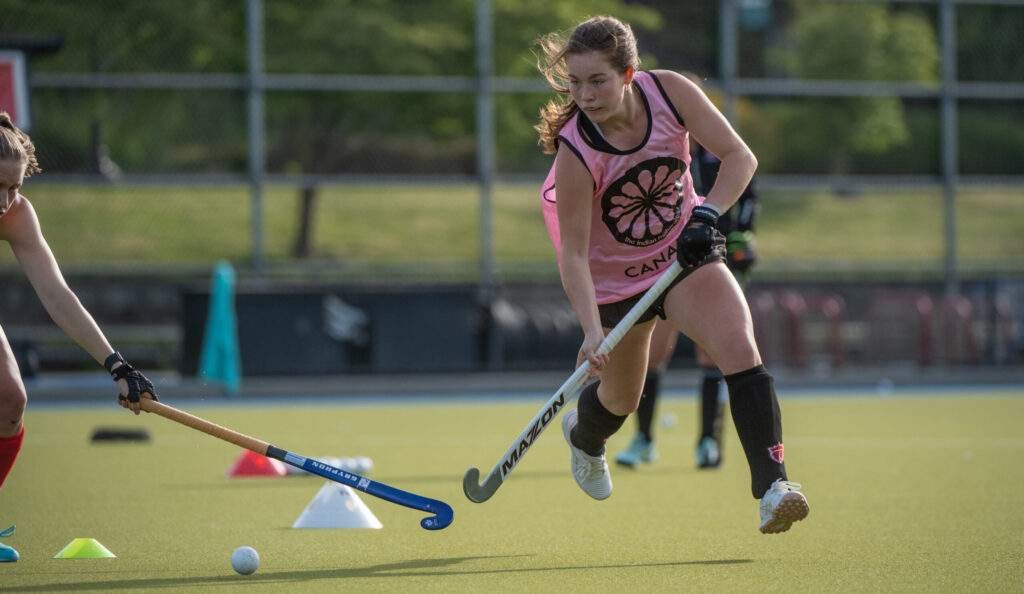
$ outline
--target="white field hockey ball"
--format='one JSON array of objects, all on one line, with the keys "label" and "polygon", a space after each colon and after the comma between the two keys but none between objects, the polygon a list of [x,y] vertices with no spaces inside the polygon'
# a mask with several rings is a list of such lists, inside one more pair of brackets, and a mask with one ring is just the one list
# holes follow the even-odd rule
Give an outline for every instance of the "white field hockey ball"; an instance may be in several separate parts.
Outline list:
[{"label": "white field hockey ball", "polygon": [[241,575],[249,575],[255,573],[259,566],[260,561],[259,556],[256,550],[249,546],[241,546],[234,550],[231,556],[231,563],[234,570]]}]

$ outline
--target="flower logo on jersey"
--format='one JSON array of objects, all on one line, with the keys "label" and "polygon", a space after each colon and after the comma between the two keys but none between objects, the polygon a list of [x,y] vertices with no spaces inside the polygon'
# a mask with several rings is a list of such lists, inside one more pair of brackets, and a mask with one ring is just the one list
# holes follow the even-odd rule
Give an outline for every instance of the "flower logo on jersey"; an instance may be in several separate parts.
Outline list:
[{"label": "flower logo on jersey", "polygon": [[610,185],[602,197],[603,221],[618,242],[640,247],[656,243],[665,237],[680,220],[682,198],[675,186],[686,170],[685,161],[672,157],[659,157],[639,163]]}]

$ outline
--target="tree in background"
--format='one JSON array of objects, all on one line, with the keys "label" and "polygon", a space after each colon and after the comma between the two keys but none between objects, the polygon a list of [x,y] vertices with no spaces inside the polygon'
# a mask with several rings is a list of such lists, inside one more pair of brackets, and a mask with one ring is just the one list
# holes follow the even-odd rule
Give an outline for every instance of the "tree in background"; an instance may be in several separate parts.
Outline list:
[{"label": "tree in background", "polygon": [[[281,92],[267,93],[268,169],[275,172],[352,173],[473,173],[476,167],[475,106],[472,94]],[[236,90],[93,90],[38,88],[34,91],[35,131],[47,170],[77,172],[90,169],[99,121],[113,160],[128,173],[243,172],[247,163],[245,94]],[[96,0],[85,4],[54,0],[0,0],[0,34],[62,35],[64,50],[33,62],[33,72],[103,72],[246,73],[245,11],[243,2],[219,0]],[[475,75],[474,0],[266,0],[265,7],[265,61],[268,72],[366,75],[471,76]],[[934,165],[938,151],[934,102],[879,98],[756,100],[759,109],[740,108],[743,134],[758,153],[764,171],[800,172],[869,170],[889,172],[923,172]],[[776,8],[788,26],[763,36],[772,46],[769,62],[784,74],[802,78],[936,82],[938,53],[930,7],[799,0]],[[718,1],[626,0],[493,0],[495,73],[539,79],[530,49],[537,36],[553,29],[566,29],[587,16],[613,13],[636,26],[645,67],[687,68],[713,78]],[[1018,32],[1022,13],[1018,8],[958,5],[960,71],[965,80],[1018,80],[1022,62]],[[550,160],[536,149],[532,125],[547,94],[498,94],[496,113],[499,170],[508,173],[538,173]],[[963,102],[965,171],[982,171],[997,159],[1008,172],[1017,170],[1012,158],[1021,144],[1013,126],[1000,126],[989,105]],[[1017,106],[997,106],[1014,121],[1021,121]],[[764,68],[746,65],[743,72],[758,75]],[[741,38],[741,48],[751,45],[748,33]]]},{"label": "tree in background", "polygon": [[[269,128],[276,135],[271,144],[270,164],[291,171],[473,174],[476,170],[475,97],[469,93],[444,93],[278,94],[268,108]],[[474,76],[476,72],[475,23],[475,0],[456,0],[412,3],[318,0],[304,3],[279,2],[268,4],[267,70],[274,72],[301,72],[427,76]],[[621,0],[565,0],[559,2],[492,0],[494,70],[498,76],[524,76],[541,80],[530,49],[537,37],[553,29],[565,29],[593,14],[615,14],[643,26],[656,27],[661,23],[656,10],[628,6]],[[498,95],[495,112],[499,168],[505,171],[540,170],[546,159],[535,147],[533,126],[544,95]]]},{"label": "tree in background", "polygon": [[[1024,82],[1024,6],[961,5],[957,5],[958,49],[958,78],[964,81]],[[961,100],[959,104],[960,140],[959,171],[964,174],[1016,174],[1020,172],[1019,156],[1024,153],[1024,101],[1012,100]]]},{"label": "tree in background", "polygon": [[[937,80],[938,50],[934,31],[928,20],[915,10],[898,10],[886,5],[801,1],[794,4],[795,12],[780,45],[772,50],[770,61],[795,78],[826,80],[861,80],[915,82],[933,82]],[[909,136],[903,103],[899,97],[837,98],[809,100],[772,105],[768,110],[779,120],[782,136],[768,149],[785,153],[776,157],[780,168],[791,172],[827,158],[824,164],[832,173],[848,173],[853,155],[883,153],[906,143]]]},{"label": "tree in background", "polygon": [[[45,170],[55,172],[87,172],[95,169],[97,149],[108,145],[114,161],[128,172],[184,172],[236,170],[245,166],[245,112],[240,94],[232,91],[97,90],[37,88],[33,90],[33,137],[40,147],[40,161]],[[169,72],[178,73],[242,73],[245,68],[244,3],[213,0],[164,0],[160,2],[139,2],[132,0],[106,0],[84,3],[49,0],[0,0],[0,35],[62,36],[64,49],[32,61],[32,72],[105,73]]]},{"label": "tree in background", "polygon": [[[272,172],[352,173],[474,173],[476,166],[475,101],[471,93],[353,93],[270,91],[266,96],[268,168]],[[98,130],[115,160],[127,173],[243,172],[247,162],[246,95],[238,91],[183,90],[41,89],[34,91],[35,136],[44,148],[43,163],[49,171],[87,172]],[[96,73],[246,73],[245,3],[221,0],[163,0],[159,2],[96,0],[86,6],[59,0],[0,0],[0,33],[63,35],[64,50],[32,64],[35,72]],[[434,76],[472,76],[476,73],[474,0],[425,0],[417,3],[392,0],[269,0],[264,3],[265,68],[269,73]],[[539,77],[529,50],[535,38],[549,30],[568,27],[593,14],[611,13],[651,29],[661,24],[656,10],[628,5],[622,0],[493,0],[495,69],[499,75]],[[517,167],[536,159],[532,127],[544,96],[500,95],[496,115],[502,161]]]}]

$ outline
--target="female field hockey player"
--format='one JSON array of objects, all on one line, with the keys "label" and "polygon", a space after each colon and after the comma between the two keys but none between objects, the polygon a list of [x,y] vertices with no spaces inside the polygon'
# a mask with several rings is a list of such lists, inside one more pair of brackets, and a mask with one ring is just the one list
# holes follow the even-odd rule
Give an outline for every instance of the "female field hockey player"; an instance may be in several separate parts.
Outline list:
[{"label": "female field hockey player", "polygon": [[[99,327],[68,286],[43,235],[35,212],[30,202],[20,192],[24,179],[40,171],[35,155],[35,148],[28,135],[16,127],[7,112],[0,112],[0,239],[8,243],[48,313],[57,325],[110,372],[118,387],[120,405],[138,414],[141,396],[157,399],[153,384],[113,349]],[[27,396],[14,355],[4,332],[0,327],[0,488],[11,470],[21,448],[25,432],[23,420]],[[18,555],[14,549],[0,543],[0,561],[17,561]]]},{"label": "female field hockey player", "polygon": [[[651,342],[648,367],[637,412],[637,431],[627,448],[615,456],[616,464],[632,468],[639,464],[653,461],[657,456],[653,436],[654,422],[662,378],[674,351],[680,334],[666,323],[656,323]],[[698,401],[700,405],[698,439],[695,451],[697,469],[717,469],[721,463],[721,435],[723,408],[720,393],[722,373],[699,345],[696,349],[697,362],[702,372],[698,392]],[[726,238],[726,265],[736,278],[741,288],[745,287],[756,258],[753,236],[756,217],[759,211],[759,198],[752,181],[745,189],[735,204],[718,219],[717,228]],[[717,177],[721,160],[694,141],[691,154],[693,160],[690,167],[696,193],[706,195]],[[687,75],[689,79],[700,85],[699,77]]]},{"label": "female field hockey player", "polygon": [[[537,127],[542,148],[556,157],[541,192],[548,232],[556,248],[562,284],[585,333],[578,361],[588,360],[601,379],[584,388],[577,407],[563,418],[563,432],[570,448],[572,473],[581,489],[596,500],[610,497],[613,485],[605,458],[605,443],[637,407],[647,367],[648,351],[656,316],[696,341],[719,366],[729,388],[732,414],[750,467],[752,495],[760,501],[761,533],[784,532],[810,512],[807,500],[796,483],[789,482],[784,464],[780,410],[771,378],[763,365],[754,340],[750,313],[739,286],[724,264],[725,238],[715,229],[719,214],[729,209],[750,181],[757,165],[754,155],[697,86],[678,73],[661,70],[640,72],[636,41],[629,26],[612,17],[596,17],[578,24],[566,40],[555,32],[540,39],[542,70],[554,90],[565,98],[546,104]],[[617,324],[674,258],[685,267],[680,277],[608,354],[597,353],[606,332]],[[689,171],[689,135],[722,160],[718,178],[706,198],[696,195]]]}]

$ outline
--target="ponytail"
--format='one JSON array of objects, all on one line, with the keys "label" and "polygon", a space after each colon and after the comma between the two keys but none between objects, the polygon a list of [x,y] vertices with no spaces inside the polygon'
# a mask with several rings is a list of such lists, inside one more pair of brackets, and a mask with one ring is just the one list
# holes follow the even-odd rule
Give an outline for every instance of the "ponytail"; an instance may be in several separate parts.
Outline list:
[{"label": "ponytail", "polygon": [[545,154],[554,154],[557,150],[557,136],[568,120],[579,110],[571,96],[567,85],[568,75],[564,60],[568,47],[567,41],[558,33],[551,33],[542,37],[537,41],[540,48],[537,67],[547,80],[549,87],[559,96],[550,100],[539,110],[540,122],[533,127],[539,134],[538,144]]},{"label": "ponytail", "polygon": [[571,98],[566,100],[553,99],[540,109],[541,122],[534,126],[539,135],[538,143],[545,154],[554,154],[557,150],[557,138],[562,128],[566,123],[579,109]]}]

